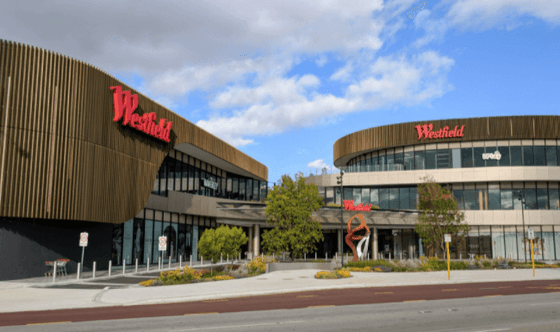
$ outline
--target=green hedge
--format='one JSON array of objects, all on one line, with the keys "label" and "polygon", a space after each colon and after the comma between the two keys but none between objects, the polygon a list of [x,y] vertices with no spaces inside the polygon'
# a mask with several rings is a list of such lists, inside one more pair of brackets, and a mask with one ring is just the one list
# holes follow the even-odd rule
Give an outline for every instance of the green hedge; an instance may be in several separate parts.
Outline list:
[{"label": "green hedge", "polygon": [[373,261],[367,261],[349,262],[344,265],[344,267],[355,267],[360,268],[376,266],[380,265],[388,267],[392,267],[396,266],[392,264],[385,260],[377,260]]}]

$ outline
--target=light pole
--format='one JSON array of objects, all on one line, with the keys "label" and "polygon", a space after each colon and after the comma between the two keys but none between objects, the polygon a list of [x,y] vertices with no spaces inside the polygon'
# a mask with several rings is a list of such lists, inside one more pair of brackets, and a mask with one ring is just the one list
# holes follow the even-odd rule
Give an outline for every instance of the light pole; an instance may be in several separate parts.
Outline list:
[{"label": "light pole", "polygon": [[521,200],[522,210],[522,214],[523,232],[524,252],[525,262],[527,262],[526,247],[525,229],[524,220],[524,211],[525,199],[522,194],[523,193],[520,193],[518,199],[520,202]]},{"label": "light pole", "polygon": [[344,243],[343,226],[344,222],[343,215],[344,208],[343,207],[343,178],[344,172],[342,168],[341,168],[340,172],[340,176],[337,177],[337,182],[340,186],[341,206],[341,216],[340,214],[341,221],[340,219],[341,225],[341,245],[340,249],[341,255],[341,267],[343,267],[343,256],[344,258],[343,251],[343,241]]}]

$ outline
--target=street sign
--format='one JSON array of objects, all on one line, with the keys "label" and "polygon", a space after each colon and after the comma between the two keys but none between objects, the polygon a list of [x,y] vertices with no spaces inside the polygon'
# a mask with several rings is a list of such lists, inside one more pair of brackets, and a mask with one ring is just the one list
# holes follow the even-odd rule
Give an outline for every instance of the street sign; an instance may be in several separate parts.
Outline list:
[{"label": "street sign", "polygon": [[529,228],[528,231],[528,238],[531,240],[535,239],[534,238],[534,230],[531,228]]},{"label": "street sign", "polygon": [[88,233],[86,232],[84,232],[80,234],[80,237],[79,246],[83,247],[87,247],[88,243]]},{"label": "street sign", "polygon": [[444,238],[445,242],[451,242],[451,234],[444,234]]},{"label": "street sign", "polygon": [[159,250],[161,251],[165,251],[167,246],[167,237],[165,236],[160,236],[159,239]]}]

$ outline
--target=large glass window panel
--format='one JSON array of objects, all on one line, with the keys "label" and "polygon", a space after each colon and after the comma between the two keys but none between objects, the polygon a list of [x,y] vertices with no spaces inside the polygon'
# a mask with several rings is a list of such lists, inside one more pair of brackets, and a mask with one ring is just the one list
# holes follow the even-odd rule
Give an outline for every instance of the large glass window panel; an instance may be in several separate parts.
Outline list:
[{"label": "large glass window panel", "polygon": [[154,221],[154,228],[153,247],[152,254],[153,252],[152,259],[152,263],[158,263],[158,259],[161,255],[161,253],[159,250],[159,238],[162,234],[162,222],[160,221]]},{"label": "large glass window panel", "polygon": [[426,169],[436,169],[436,156],[437,150],[429,150],[425,152],[426,158]]},{"label": "large glass window panel", "polygon": [[366,161],[367,160],[364,159],[360,160],[360,170],[358,171],[362,172],[366,172],[367,171],[366,168]]},{"label": "large glass window panel", "polygon": [[492,244],[492,258],[505,258],[504,238],[503,227],[504,226],[492,226],[491,228]]},{"label": "large glass window panel", "polygon": [[417,187],[412,187],[414,188],[410,188],[410,208],[412,209],[416,209],[417,207],[418,200],[417,193]]},{"label": "large glass window panel", "polygon": [[145,220],[144,251],[143,264],[147,264],[150,259],[150,263],[151,261],[152,256],[153,258],[153,253],[152,249],[153,243],[152,244],[153,238],[153,220]]},{"label": "large glass window panel", "polygon": [[544,224],[542,227],[542,238],[543,254],[543,258],[546,260],[555,260],[554,236],[553,231],[553,226],[549,225],[545,226]]},{"label": "large glass window panel", "polygon": [[120,265],[122,260],[123,235],[123,224],[117,224],[113,226],[112,239],[113,243],[112,247],[111,256],[112,264],[115,266]]},{"label": "large glass window panel", "polygon": [[379,167],[379,163],[378,156],[373,156],[371,160],[372,160],[372,169],[370,169],[374,172],[376,172],[380,170]]},{"label": "large glass window panel", "polygon": [[490,231],[490,226],[479,226],[479,236],[480,254],[481,256],[485,255],[489,258],[492,257],[492,243]]},{"label": "large glass window panel", "polygon": [[247,199],[248,201],[253,200],[253,184],[252,179],[247,179],[246,184],[247,182]]},{"label": "large glass window panel", "polygon": [[526,166],[532,166],[534,165],[533,150],[533,146],[523,146],[523,165]]},{"label": "large glass window panel", "polygon": [[159,174],[160,184],[159,189],[160,195],[165,196],[167,196],[167,173],[165,160],[161,165]]},{"label": "large glass window panel", "polygon": [[133,225],[134,219],[132,219],[125,222],[124,225],[123,248],[123,260],[126,260],[126,264],[130,264],[132,261],[133,254],[132,250],[133,240]]},{"label": "large glass window panel", "polygon": [[525,198],[526,204],[525,208],[529,210],[537,209],[537,201],[536,190],[534,189],[526,189],[524,190],[525,194]]},{"label": "large glass window panel", "polygon": [[520,260],[527,260],[527,257],[530,263],[530,245],[529,241],[527,237],[527,226],[525,227],[525,231],[523,231],[523,227],[521,226],[517,226],[517,242],[518,252],[519,252],[518,256]]},{"label": "large glass window panel", "polygon": [[188,192],[188,182],[189,178],[188,173],[188,165],[184,163],[181,163],[181,171],[182,176],[181,177],[181,191],[184,192]]},{"label": "large glass window panel", "polygon": [[370,190],[370,203],[375,206],[379,207],[379,190],[376,188]]},{"label": "large glass window panel", "polygon": [[353,200],[353,188],[344,188],[344,193],[343,200]]},{"label": "large glass window panel", "polygon": [[478,188],[477,193],[479,204],[479,206],[481,210],[487,210],[488,208],[488,191],[485,189],[479,189]]},{"label": "large glass window panel", "polygon": [[559,210],[560,208],[559,192],[557,188],[550,188],[549,191],[549,205],[550,209],[557,210]]},{"label": "large glass window panel", "polygon": [[414,151],[404,152],[404,169],[407,170],[413,170],[414,168]]},{"label": "large glass window panel", "polygon": [[193,194],[195,189],[194,188],[194,168],[192,165],[188,165],[189,180],[188,181],[188,192],[192,194]]},{"label": "large glass window panel", "polygon": [[245,192],[246,188],[245,179],[241,178],[239,180],[239,200],[245,200]]},{"label": "large glass window panel", "polygon": [[425,152],[423,151],[415,151],[414,158],[415,162],[414,163],[414,169],[418,170],[425,169],[426,169],[426,161]]},{"label": "large glass window panel", "polygon": [[363,204],[370,204],[370,189],[368,188],[363,188],[362,191],[361,199]]},{"label": "large glass window panel", "polygon": [[453,195],[458,203],[458,209],[464,210],[465,209],[464,200],[464,191],[462,190],[453,190]]},{"label": "large glass window panel", "polygon": [[198,259],[198,253],[197,249],[199,234],[199,226],[195,225],[193,225],[192,242],[192,251],[193,261],[199,260]]},{"label": "large glass window panel", "polygon": [[523,160],[522,147],[520,146],[510,146],[511,167],[512,166],[522,166],[523,164]]},{"label": "large glass window panel", "polygon": [[387,188],[380,188],[379,191],[379,201],[380,205],[379,205],[381,209],[389,209],[389,189]]},{"label": "large glass window panel", "polygon": [[357,205],[362,203],[361,199],[362,193],[362,189],[360,188],[353,188],[353,197],[354,205]]},{"label": "large glass window panel", "polygon": [[523,195],[523,189],[514,189],[512,190],[513,202],[513,208],[516,210],[520,210],[522,209],[522,205],[520,199],[519,201],[519,196],[522,195]]},{"label": "large glass window panel", "polygon": [[451,168],[452,166],[451,150],[447,149],[442,149],[440,150],[436,150],[436,169]]},{"label": "large glass window panel", "polygon": [[233,185],[232,196],[234,200],[239,200],[239,179],[235,177],[231,180],[233,181]]},{"label": "large glass window panel", "polygon": [[464,190],[464,200],[465,210],[480,210],[479,199],[478,195],[477,190]]},{"label": "large glass window panel", "polygon": [[253,199],[256,201],[260,201],[259,194],[259,182],[258,180],[254,180],[253,183]]},{"label": "large glass window panel", "polygon": [[560,226],[554,225],[554,234],[555,252],[555,260],[559,260],[560,258]]},{"label": "large glass window panel", "polygon": [[133,248],[132,263],[135,263],[137,258],[141,265],[143,260],[144,238],[144,219],[134,219],[133,236]]},{"label": "large glass window panel", "polygon": [[461,149],[452,149],[452,156],[451,154],[452,160],[452,167],[455,168],[461,168],[462,161],[461,158]]},{"label": "large glass window panel", "polygon": [[187,224],[182,223],[178,225],[178,232],[177,249],[178,247],[177,254],[177,258],[181,257],[182,262],[186,262],[188,257],[186,253],[186,228]]},{"label": "large glass window panel", "polygon": [[193,192],[197,195],[200,195],[200,172],[199,168],[195,167],[194,168],[194,188]]},{"label": "large glass window panel", "polygon": [[500,190],[498,189],[490,189],[488,190],[489,200],[489,205],[488,209],[491,210],[500,210],[501,208],[501,201]]},{"label": "large glass window panel", "polygon": [[[498,165],[498,160],[494,159],[487,159],[486,161],[486,165],[487,167],[496,166]],[[490,153],[494,154],[496,152],[497,148],[495,147],[485,147],[485,151],[486,153]]]},{"label": "large glass window panel", "polygon": [[545,148],[544,146],[535,146],[533,147],[534,165],[537,166],[544,166],[546,165],[546,161]]},{"label": "large glass window panel", "polygon": [[366,161],[366,172],[370,172],[372,171],[371,164],[372,166],[372,162],[371,158],[367,158]]},{"label": "large glass window panel", "polygon": [[404,153],[400,152],[402,153],[395,153],[395,159],[394,163],[400,166],[395,166],[397,167],[396,169],[404,170]]},{"label": "large glass window panel", "polygon": [[385,171],[386,169],[386,156],[384,155],[380,155],[378,156],[379,164],[379,171]]},{"label": "large glass window panel", "polygon": [[516,230],[516,226],[504,226],[505,240],[505,247],[506,253],[505,251],[506,256],[504,257],[511,259],[518,259],[517,240]]},{"label": "large glass window panel", "polygon": [[478,148],[473,148],[474,166],[477,167],[485,167],[486,164],[484,159],[482,158],[484,153],[485,153],[485,148],[483,147],[476,147]]},{"label": "large glass window panel", "polygon": [[409,188],[399,188],[399,202],[400,200],[399,207],[401,209],[410,209],[410,201]]},{"label": "large glass window panel", "polygon": [[167,259],[171,259],[171,262],[177,262],[177,241],[178,237],[177,230],[177,224],[170,222],[172,223],[166,223],[164,232],[164,236],[167,236],[167,249],[164,254],[168,263]]},{"label": "large glass window panel", "polygon": [[202,196],[206,196],[206,189],[204,185],[204,179],[207,179],[207,175],[206,171],[202,170],[200,172],[200,180],[198,181],[200,185],[199,190],[199,194]]},{"label": "large glass window panel", "polygon": [[261,181],[260,184],[260,201],[262,201],[266,199],[266,195],[267,183],[266,181]]},{"label": "large glass window panel", "polygon": [[461,151],[461,164],[463,168],[469,167],[473,167],[474,163],[473,158],[473,149],[471,148],[462,148]]},{"label": "large glass window panel", "polygon": [[539,210],[549,209],[548,200],[547,189],[541,189],[539,187],[536,191],[537,197],[537,206]]},{"label": "large glass window panel", "polygon": [[501,209],[504,210],[509,210],[513,209],[513,194],[511,189],[501,189],[500,195],[501,197]]},{"label": "large glass window panel", "polygon": [[557,147],[553,146],[547,146],[546,149],[546,165],[549,166],[556,166],[558,165],[557,152]]},{"label": "large glass window panel", "polygon": [[389,208],[394,210],[399,209],[399,188],[390,188],[389,191],[390,206]]},{"label": "large glass window panel", "polygon": [[168,179],[167,186],[167,190],[169,191],[173,191],[174,189],[175,175],[175,164],[170,157],[167,160],[167,181]]},{"label": "large glass window panel", "polygon": [[510,153],[509,146],[501,146],[497,148],[501,155],[501,158],[498,163],[499,163],[499,166],[510,166]]},{"label": "large glass window panel", "polygon": [[[532,228],[534,232],[533,248],[534,256],[534,260],[542,260],[543,256],[543,247],[542,234],[540,225],[534,225],[529,227]],[[530,242],[529,244],[529,251],[530,249]]]},{"label": "large glass window panel", "polygon": [[472,254],[479,255],[480,251],[479,241],[478,234],[478,226],[471,226],[467,236],[467,249],[469,254]]},{"label": "large glass window panel", "polygon": [[394,154],[387,154],[386,159],[386,165],[385,170],[390,171],[394,170],[394,164],[395,162],[394,158]]},{"label": "large glass window panel", "polygon": [[174,190],[177,191],[182,191],[181,186],[181,179],[182,175],[181,164],[182,164],[180,161],[176,160],[175,165],[175,183]]}]

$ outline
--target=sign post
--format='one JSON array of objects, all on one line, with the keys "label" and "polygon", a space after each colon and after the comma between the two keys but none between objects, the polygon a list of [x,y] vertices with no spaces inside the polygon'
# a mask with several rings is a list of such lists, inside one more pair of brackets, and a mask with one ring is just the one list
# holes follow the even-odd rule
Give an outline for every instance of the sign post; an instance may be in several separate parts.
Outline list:
[{"label": "sign post", "polygon": [[448,274],[448,280],[450,280],[450,259],[449,246],[449,242],[451,242],[451,235],[449,234],[444,234],[444,239],[446,244],[447,256]]},{"label": "sign post", "polygon": [[531,228],[529,228],[528,231],[528,236],[530,240],[531,246],[531,256],[533,272],[533,276],[535,276],[535,272],[534,255],[533,243],[534,235],[534,230]]},{"label": "sign post", "polygon": [[83,266],[84,256],[85,247],[87,247],[88,243],[88,233],[86,232],[82,232],[80,235],[80,239],[79,244],[82,248],[82,254],[81,259],[80,270],[78,275],[81,275],[83,270]]},{"label": "sign post", "polygon": [[159,250],[161,253],[161,263],[162,267],[161,268],[163,267],[163,252],[166,251],[167,243],[167,237],[165,236],[160,236],[159,239]]}]

